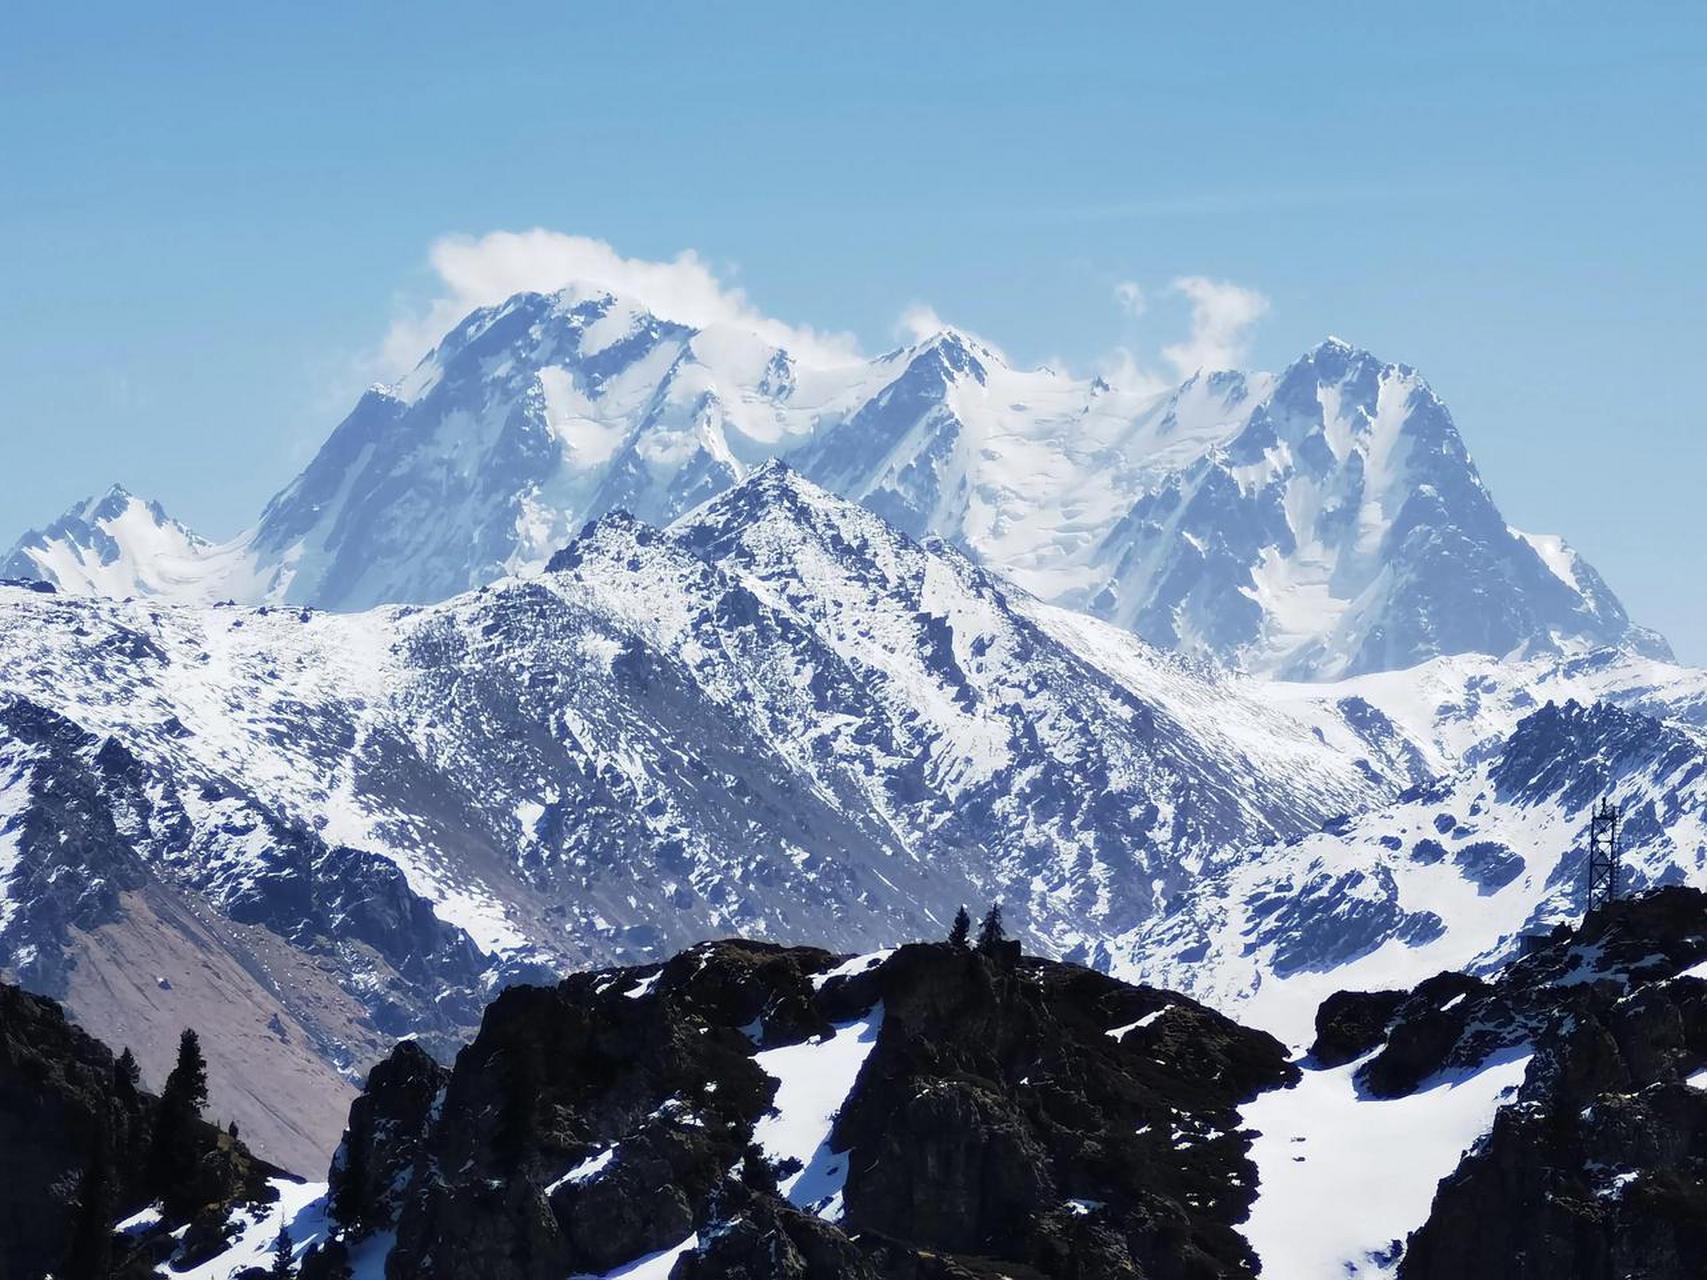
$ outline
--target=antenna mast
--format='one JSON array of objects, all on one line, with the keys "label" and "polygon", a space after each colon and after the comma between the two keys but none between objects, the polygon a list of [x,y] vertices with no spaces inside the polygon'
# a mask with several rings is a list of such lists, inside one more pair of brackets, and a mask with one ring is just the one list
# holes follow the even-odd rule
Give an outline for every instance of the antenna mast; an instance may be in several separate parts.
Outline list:
[{"label": "antenna mast", "polygon": [[1604,797],[1590,813],[1586,913],[1615,899],[1619,890],[1620,854],[1618,838],[1619,811]]}]

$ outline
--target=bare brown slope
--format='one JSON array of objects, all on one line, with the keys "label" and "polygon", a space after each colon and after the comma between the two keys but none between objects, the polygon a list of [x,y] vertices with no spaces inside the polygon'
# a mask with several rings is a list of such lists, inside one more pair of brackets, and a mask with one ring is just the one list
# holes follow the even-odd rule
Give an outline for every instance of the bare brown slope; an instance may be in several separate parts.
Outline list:
[{"label": "bare brown slope", "polygon": [[223,928],[200,919],[170,895],[153,888],[126,895],[123,918],[74,935],[76,957],[64,1003],[70,1016],[87,1030],[114,1045],[130,1045],[142,1064],[145,1081],[158,1085],[171,1067],[181,1029],[197,1029],[210,1066],[210,1118],[236,1121],[247,1144],[270,1162],[311,1175],[325,1169],[355,1088],[315,1052],[313,1034],[274,993],[281,987],[291,992],[293,1005],[313,1007],[320,1025],[336,1025],[347,1042],[371,1041],[374,1059],[385,1051],[379,1038],[359,1027],[360,1009],[304,957],[260,930],[249,931],[254,950],[244,957]]}]

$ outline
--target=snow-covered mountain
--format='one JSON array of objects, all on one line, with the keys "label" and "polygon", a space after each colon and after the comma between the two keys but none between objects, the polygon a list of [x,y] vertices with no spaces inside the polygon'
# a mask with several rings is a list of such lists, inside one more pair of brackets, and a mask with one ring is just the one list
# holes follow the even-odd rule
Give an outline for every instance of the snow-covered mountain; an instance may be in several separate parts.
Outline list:
[{"label": "snow-covered mountain", "polygon": [[[941,932],[958,903],[1000,899],[1037,949],[1109,964],[1110,945],[1191,884],[1215,851],[1300,836],[1338,814],[1372,808],[1429,776],[1420,747],[1377,716],[1310,701],[1283,706],[1268,687],[1154,650],[1121,629],[1028,597],[939,540],[916,541],[775,463],[661,531],[622,513],[599,518],[533,578],[506,580],[436,605],[344,614],[293,607],[187,606],[0,586],[0,966],[143,1050],[148,1027],[179,1026],[199,999],[238,1034],[274,1038],[338,1068],[360,1063],[378,1034],[457,1035],[476,1015],[471,993],[497,978],[654,957],[706,936],[821,937],[850,950]],[[246,1131],[267,1142],[267,1120],[234,1105]]]},{"label": "snow-covered mountain", "polygon": [[7,572],[82,591],[361,609],[382,603],[433,603],[505,576],[535,574],[584,522],[614,510],[666,524],[775,457],[916,537],[936,535],[1042,598],[1113,621],[1160,646],[1228,660],[1254,671],[1314,680],[1409,666],[1437,654],[1547,652],[1620,642],[1663,653],[1663,641],[1635,626],[1597,574],[1561,540],[1509,529],[1485,488],[1445,407],[1416,372],[1330,339],[1277,375],[1203,372],[1168,394],[1137,393],[1045,369],[1015,370],[990,346],[952,329],[870,360],[805,359],[739,327],[688,328],[600,290],[573,286],[554,294],[525,293],[466,317],[398,386],[368,391],[303,473],[269,503],[253,529],[221,547],[161,534],[162,522],[113,523],[77,513],[20,544]]},{"label": "snow-covered mountain", "polygon": [[[1607,651],[1584,658],[1503,666],[1484,660],[1441,660],[1408,673],[1375,675],[1342,687],[1341,709],[1354,716],[1360,706],[1403,728],[1440,775],[1367,812],[1329,823],[1322,831],[1277,845],[1229,852],[1193,891],[1180,896],[1115,947],[1117,971],[1173,985],[1302,1044],[1316,1004],[1333,989],[1405,987],[1446,968],[1488,973],[1521,952],[1524,940],[1582,916],[1589,809],[1603,797],[1621,808],[1622,888],[1631,892],[1666,884],[1707,885],[1707,674]],[[1322,685],[1289,692],[1321,696]]]},{"label": "snow-covered mountain", "polygon": [[190,600],[203,598],[207,588],[247,554],[240,544],[218,549],[168,515],[158,502],[143,501],[116,484],[103,495],[78,503],[50,526],[24,533],[0,565],[0,579],[52,582],[62,590],[121,598],[134,595]]}]

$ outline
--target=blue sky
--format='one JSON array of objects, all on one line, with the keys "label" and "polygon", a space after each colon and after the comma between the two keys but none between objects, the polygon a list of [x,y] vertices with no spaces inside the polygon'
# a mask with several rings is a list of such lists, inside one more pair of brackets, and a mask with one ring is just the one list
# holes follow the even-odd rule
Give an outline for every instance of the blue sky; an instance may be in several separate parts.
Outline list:
[{"label": "blue sky", "polygon": [[[301,465],[373,373],[385,337],[441,292],[428,252],[443,235],[541,227],[604,240],[629,257],[668,258],[690,248],[767,314],[891,346],[904,311],[918,304],[998,342],[1015,359],[1092,368],[1124,348],[1155,369],[1188,328],[1189,303],[1168,282],[1198,275],[1261,293],[1268,311],[1237,337],[1253,367],[1276,367],[1330,332],[1422,369],[1449,403],[1507,517],[1524,528],[1563,533],[1595,561],[1638,618],[1666,631],[1684,657],[1707,662],[1707,601],[1693,557],[1707,527],[1701,490],[1707,255],[1701,230],[1707,194],[1707,11],[1697,4],[1170,5],[680,5],[367,7],[13,6],[0,51],[0,539],[119,479],[213,537],[235,533]],[[1150,300],[1135,317],[1117,294],[1130,281]]]}]

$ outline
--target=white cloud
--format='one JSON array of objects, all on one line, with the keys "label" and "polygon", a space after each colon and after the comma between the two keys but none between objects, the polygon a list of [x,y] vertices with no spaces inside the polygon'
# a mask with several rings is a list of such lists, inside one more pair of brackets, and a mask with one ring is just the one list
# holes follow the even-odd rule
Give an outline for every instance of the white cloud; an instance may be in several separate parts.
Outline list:
[{"label": "white cloud", "polygon": [[397,377],[415,364],[436,342],[469,312],[525,291],[551,292],[573,284],[630,298],[662,318],[701,328],[725,323],[748,329],[810,363],[835,363],[858,357],[858,346],[853,337],[789,325],[757,311],[743,290],[726,282],[691,249],[665,261],[624,257],[605,241],[538,228],[520,232],[498,231],[477,238],[460,235],[444,236],[432,244],[428,258],[443,288],[438,297],[395,322],[376,357],[385,377]]},{"label": "white cloud", "polygon": [[1000,346],[982,335],[943,320],[937,311],[927,303],[915,302],[904,309],[896,322],[894,331],[897,338],[909,344],[922,343],[946,331],[959,334],[991,352],[1006,363],[1008,358]]},{"label": "white cloud", "polygon": [[1191,300],[1191,332],[1183,342],[1163,347],[1162,354],[1182,379],[1202,369],[1215,370],[1240,367],[1246,355],[1249,330],[1269,309],[1269,301],[1263,294],[1226,281],[1216,281],[1199,275],[1176,278],[1169,288]]},{"label": "white cloud", "polygon": [[[525,291],[550,292],[571,285],[615,293],[645,306],[660,317],[700,328],[726,324],[756,333],[808,363],[834,364],[860,358],[855,338],[788,324],[760,312],[742,290],[690,249],[664,261],[624,257],[605,241],[538,228],[525,231],[443,236],[431,245],[428,258],[440,285],[432,299],[401,314],[368,364],[368,375],[392,381],[410,369],[467,313]],[[1269,309],[1268,299],[1253,289],[1201,276],[1182,276],[1172,281],[1167,291],[1190,301],[1191,319],[1188,337],[1162,348],[1160,356],[1182,379],[1201,369],[1238,368],[1245,358],[1250,329]],[[1135,390],[1158,390],[1168,382],[1146,357],[1121,346],[1097,362],[1098,371],[1113,384]],[[931,306],[916,302],[899,316],[896,333],[906,341],[920,342],[949,327]],[[1121,280],[1114,287],[1114,299],[1130,319],[1147,314],[1150,294],[1137,282]],[[987,339],[969,336],[1000,353]]]},{"label": "white cloud", "polygon": [[1175,384],[1148,366],[1130,349],[1122,346],[1116,348],[1096,362],[1096,373],[1113,387],[1146,396],[1157,395],[1172,389]]},{"label": "white cloud", "polygon": [[948,328],[933,307],[924,303],[914,303],[907,307],[898,318],[896,329],[897,336],[914,343],[924,341]]}]

